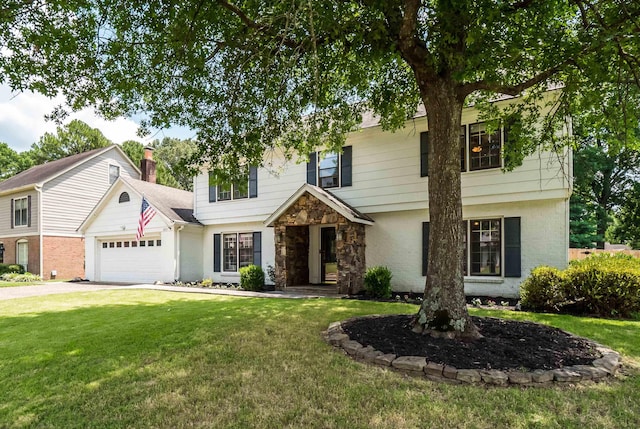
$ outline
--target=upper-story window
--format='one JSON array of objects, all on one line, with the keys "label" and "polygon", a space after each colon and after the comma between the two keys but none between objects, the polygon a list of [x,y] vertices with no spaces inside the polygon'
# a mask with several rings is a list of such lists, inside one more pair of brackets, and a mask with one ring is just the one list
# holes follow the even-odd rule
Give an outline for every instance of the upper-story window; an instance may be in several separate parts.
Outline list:
[{"label": "upper-story window", "polygon": [[240,182],[218,184],[214,173],[209,172],[209,202],[224,201],[250,198],[254,198],[258,196],[257,185],[258,187],[258,176],[256,167],[251,166],[249,169],[247,179]]},{"label": "upper-story window", "polygon": [[332,152],[326,155],[318,164],[318,169],[319,187],[326,188],[338,187],[340,182],[339,165],[339,154]]},{"label": "upper-story window", "polygon": [[320,153],[314,152],[309,155],[309,162],[307,165],[307,183],[324,188],[346,187],[352,185],[352,146],[345,146],[341,154],[330,152],[325,154],[320,159]]},{"label": "upper-story window", "polygon": [[28,200],[27,196],[22,198],[18,198],[14,200],[14,226],[18,227],[19,226],[28,226]]},{"label": "upper-story window", "polygon": [[109,165],[109,183],[112,184],[116,181],[120,174],[120,167],[115,165]]},{"label": "upper-story window", "polygon": [[501,167],[501,138],[502,134],[500,128],[491,134],[486,133],[486,123],[469,124],[469,147],[470,171]]},{"label": "upper-story window", "polygon": [[[501,149],[504,142],[502,129],[500,128],[490,134],[486,132],[486,123],[482,122],[468,125],[462,125],[459,137],[461,168],[461,172],[498,168],[502,167]],[[421,177],[428,177],[428,132],[422,132],[420,136],[420,145]]]}]

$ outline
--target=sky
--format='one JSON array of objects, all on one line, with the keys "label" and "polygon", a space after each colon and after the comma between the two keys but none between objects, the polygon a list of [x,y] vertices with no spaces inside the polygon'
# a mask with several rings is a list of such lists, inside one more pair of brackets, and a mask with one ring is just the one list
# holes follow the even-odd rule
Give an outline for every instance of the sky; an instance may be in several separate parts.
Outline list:
[{"label": "sky", "polygon": [[[27,150],[46,132],[55,133],[57,126],[54,122],[45,120],[45,115],[52,112],[55,106],[61,103],[62,99],[50,99],[39,94],[29,92],[13,93],[7,85],[0,85],[0,142],[7,143],[9,147],[19,152]],[[142,138],[137,135],[138,124],[133,120],[124,118],[113,121],[107,121],[96,116],[90,108],[73,114],[65,120],[65,124],[74,119],[78,119],[99,130],[111,141],[119,144],[127,140],[135,140],[144,143],[156,139],[161,139],[165,137],[173,137],[185,139],[194,137],[195,132],[182,128],[173,128],[166,130],[156,130],[148,137]]]}]

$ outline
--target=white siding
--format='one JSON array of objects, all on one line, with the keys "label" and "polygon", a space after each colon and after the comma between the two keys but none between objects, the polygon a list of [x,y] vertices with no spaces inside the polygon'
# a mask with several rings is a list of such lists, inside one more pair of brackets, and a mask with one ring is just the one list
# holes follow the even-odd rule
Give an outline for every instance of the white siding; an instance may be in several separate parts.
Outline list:
[{"label": "white siding", "polygon": [[[38,203],[38,192],[33,189],[27,191],[19,192],[10,195],[0,196],[0,237],[21,236],[33,235],[38,233]],[[11,211],[11,199],[16,199],[26,197],[31,196],[31,226],[18,226],[11,229],[11,220],[14,215]]]},{"label": "white siding", "polygon": [[[329,190],[349,204],[364,213],[375,213],[428,208],[428,177],[420,177],[420,132],[427,130],[425,118],[408,122],[406,127],[394,133],[382,131],[380,127],[368,128],[349,135],[346,145],[352,145],[352,186]],[[486,204],[559,198],[569,198],[568,152],[561,158],[551,152],[540,152],[526,158],[521,166],[510,172],[503,173],[501,169],[462,172],[462,191],[463,205]],[[208,174],[201,174],[196,178],[194,192],[195,196],[196,216],[204,224],[219,224],[240,222],[263,221],[270,215],[306,181],[306,164],[290,161],[285,164],[273,155],[272,166],[258,170],[258,198],[208,203]],[[463,117],[464,123],[473,123],[478,119],[470,108]],[[282,171],[279,175],[273,174],[269,170]]]},{"label": "white siding", "polygon": [[128,161],[114,148],[85,162],[53,180],[46,183],[43,188],[43,226],[45,234],[54,235],[59,234],[81,236],[77,229],[111,185],[109,181],[109,165],[116,165],[120,167],[120,176],[138,178],[138,174]]},{"label": "white siding", "polygon": [[[540,265],[549,265],[564,268],[568,262],[568,229],[566,218],[568,207],[566,200],[548,200],[501,204],[491,204],[465,207],[463,213],[464,219],[480,219],[510,217],[521,217],[521,246],[522,278],[490,277],[465,277],[465,293],[471,295],[506,296],[517,296],[519,292],[519,285],[529,274],[530,270]],[[409,292],[423,292],[426,278],[422,275],[422,222],[428,221],[428,210],[414,210],[402,212],[371,214],[375,221],[375,225],[366,227],[366,257],[367,267],[382,265],[389,267],[393,274],[392,284],[393,290]]]},{"label": "white siding", "polygon": [[203,227],[185,226],[185,228],[178,232],[179,236],[179,256],[178,258],[180,262],[179,277],[180,280],[186,282],[202,280],[203,276],[202,272],[203,266]]}]

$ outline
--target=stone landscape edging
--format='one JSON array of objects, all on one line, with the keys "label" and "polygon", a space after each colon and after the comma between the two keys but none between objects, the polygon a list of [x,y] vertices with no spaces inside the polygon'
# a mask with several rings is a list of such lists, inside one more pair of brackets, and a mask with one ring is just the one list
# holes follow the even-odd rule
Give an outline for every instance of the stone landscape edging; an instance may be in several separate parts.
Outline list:
[{"label": "stone landscape edging", "polygon": [[369,346],[365,346],[353,340],[344,332],[342,325],[353,320],[368,318],[383,317],[387,315],[374,315],[372,316],[356,317],[341,321],[331,323],[323,336],[328,343],[341,349],[353,359],[364,362],[394,369],[412,375],[422,376],[430,380],[454,383],[482,384],[498,386],[541,386],[560,385],[566,383],[586,383],[592,381],[600,381],[608,377],[614,376],[621,367],[620,354],[589,339],[603,357],[594,360],[591,365],[580,365],[568,366],[550,370],[539,369],[531,371],[463,369],[428,361],[425,356],[398,356],[394,354],[385,354]]}]

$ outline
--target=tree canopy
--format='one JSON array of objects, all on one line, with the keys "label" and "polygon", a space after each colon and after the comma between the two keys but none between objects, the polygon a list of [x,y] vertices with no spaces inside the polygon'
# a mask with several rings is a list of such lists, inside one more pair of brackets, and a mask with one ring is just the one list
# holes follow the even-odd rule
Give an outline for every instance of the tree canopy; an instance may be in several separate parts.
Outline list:
[{"label": "tree canopy", "polygon": [[[464,306],[463,280],[459,262],[462,250],[460,178],[458,136],[462,106],[472,100],[490,119],[508,121],[511,133],[503,155],[511,167],[540,145],[557,146],[556,132],[570,111],[588,105],[602,105],[615,114],[623,131],[638,115],[640,4],[634,0],[510,0],[270,1],[250,0],[238,2],[84,0],[36,2],[9,0],[2,8],[0,23],[0,78],[14,89],[32,89],[50,95],[62,93],[73,110],[90,105],[107,117],[144,112],[148,117],[144,127],[187,126],[199,132],[194,160],[207,163],[220,177],[241,175],[247,163],[259,165],[265,153],[277,149],[289,157],[322,148],[339,149],[348,133],[356,128],[365,110],[379,115],[382,128],[395,130],[414,114],[420,101],[426,106],[429,129],[429,213],[431,229],[425,300],[417,318],[417,330],[450,330],[469,337],[477,335]],[[540,94],[553,85],[564,89],[540,127],[534,127],[542,108]],[[520,97],[502,111],[487,102],[501,94]]]},{"label": "tree canopy", "polygon": [[30,151],[31,157],[35,165],[96,149],[107,147],[113,144],[109,139],[107,139],[99,129],[91,127],[82,121],[76,119],[63,126],[58,127],[55,134],[49,133],[45,133],[36,143],[32,144]]}]

